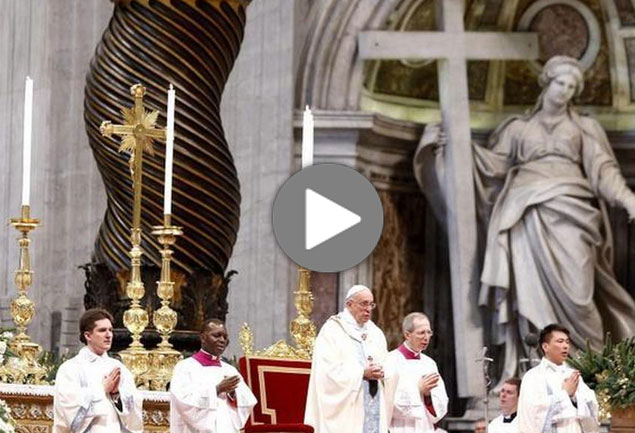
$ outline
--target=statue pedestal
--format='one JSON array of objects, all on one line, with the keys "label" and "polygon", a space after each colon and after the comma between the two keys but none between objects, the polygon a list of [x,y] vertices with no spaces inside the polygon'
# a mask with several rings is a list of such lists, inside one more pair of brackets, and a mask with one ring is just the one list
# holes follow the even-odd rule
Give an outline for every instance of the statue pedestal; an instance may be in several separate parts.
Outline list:
[{"label": "statue pedestal", "polygon": [[[11,414],[17,423],[18,431],[25,432],[52,433],[53,429],[53,404],[54,386],[11,384],[0,384],[0,398],[6,401],[11,410]],[[169,431],[169,392],[140,391],[143,397],[143,409],[144,431],[149,433]]]}]

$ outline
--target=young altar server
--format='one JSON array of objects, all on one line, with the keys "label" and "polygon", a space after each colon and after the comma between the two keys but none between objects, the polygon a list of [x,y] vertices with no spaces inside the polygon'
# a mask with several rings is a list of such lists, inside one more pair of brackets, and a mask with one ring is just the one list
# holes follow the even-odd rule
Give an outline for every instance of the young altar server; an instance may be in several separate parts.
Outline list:
[{"label": "young altar server", "polygon": [[[386,339],[382,331],[370,320],[372,311],[375,307],[373,295],[368,287],[357,285],[350,288],[346,297],[344,310],[338,314],[330,317],[322,327],[315,341],[305,414],[305,423],[314,427],[316,433],[386,433],[390,417],[384,388],[385,382],[383,364],[388,356]],[[389,381],[390,372],[386,370],[386,377]]]},{"label": "young altar server", "polygon": [[490,423],[488,429],[488,433],[518,433],[518,420],[517,416],[518,402],[521,384],[521,380],[515,376],[504,381],[499,394],[499,400],[502,412],[499,416],[493,419]]},{"label": "young altar server", "polygon": [[243,428],[257,400],[234,367],[222,361],[221,356],[229,342],[227,330],[223,322],[216,319],[208,319],[203,324],[200,335],[201,349],[191,357],[181,361],[175,367],[170,387],[171,402],[170,411],[170,433],[237,433]]},{"label": "young altar server", "polygon": [[436,362],[422,352],[428,347],[433,334],[428,317],[422,313],[412,312],[405,317],[402,324],[402,329],[405,340],[398,348],[390,352],[388,361],[393,369],[399,372],[399,381],[394,395],[392,417],[389,429],[391,433],[435,433],[435,425],[447,414],[448,398],[444,383],[439,373]]},{"label": "young altar server", "polygon": [[111,347],[113,335],[112,329],[113,317],[109,312],[101,309],[89,309],[80,317],[80,339],[86,346],[74,357],[61,365],[56,376],[54,402],[54,433],[139,433],[143,432],[142,409],[142,399],[135,387],[133,375],[122,363],[108,356],[107,352]]},{"label": "young altar server", "polygon": [[595,394],[584,382],[578,371],[569,367],[565,361],[569,354],[570,343],[568,330],[560,324],[550,324],[540,332],[539,344],[544,354],[540,364],[528,371],[523,378],[520,393],[518,411],[519,433],[594,433],[599,431],[598,406]]}]

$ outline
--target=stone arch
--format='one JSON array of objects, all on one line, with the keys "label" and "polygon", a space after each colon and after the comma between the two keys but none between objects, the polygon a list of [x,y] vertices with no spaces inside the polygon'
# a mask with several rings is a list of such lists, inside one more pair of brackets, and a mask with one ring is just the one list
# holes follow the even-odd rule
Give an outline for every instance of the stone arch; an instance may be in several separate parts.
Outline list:
[{"label": "stone arch", "polygon": [[383,28],[392,11],[401,0],[316,0],[310,7],[311,24],[300,57],[296,85],[296,107],[302,107],[307,104],[319,109],[349,111],[358,111],[363,79],[363,61],[359,59],[357,47],[357,36],[360,31]]}]

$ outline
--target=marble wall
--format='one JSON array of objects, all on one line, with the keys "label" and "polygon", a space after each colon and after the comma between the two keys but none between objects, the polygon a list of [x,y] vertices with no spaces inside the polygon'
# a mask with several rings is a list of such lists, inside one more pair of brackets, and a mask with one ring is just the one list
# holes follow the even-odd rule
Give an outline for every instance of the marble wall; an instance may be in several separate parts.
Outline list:
[{"label": "marble wall", "polygon": [[[0,262],[0,296],[3,308],[0,312],[3,325],[11,321],[5,306],[16,291],[12,278],[18,259],[17,231],[4,223],[11,217],[19,215],[22,166],[22,148],[24,80],[28,73],[34,80],[33,148],[31,191],[32,216],[40,219],[42,224],[32,235],[32,264],[35,271],[34,281],[30,294],[37,307],[36,319],[30,328],[30,334],[36,342],[50,349],[52,332],[57,344],[65,328],[58,318],[52,327],[52,318],[55,312],[63,318],[76,316],[77,312],[67,314],[67,309],[76,307],[84,292],[82,271],[76,267],[89,260],[96,232],[105,207],[105,194],[86,139],[83,118],[83,98],[84,78],[94,47],[107,23],[113,4],[102,0],[69,1],[65,0],[0,0],[0,130],[0,243],[2,251]],[[74,331],[67,342],[75,344],[77,337]]]},{"label": "marble wall", "polygon": [[277,190],[293,171],[293,112],[295,29],[294,21],[304,19],[296,10],[299,2],[283,0],[253,1],[248,8],[246,32],[241,51],[223,95],[221,113],[228,143],[233,154],[241,185],[241,223],[236,244],[228,268],[239,271],[230,284],[228,326],[232,343],[228,349],[228,354],[242,354],[236,335],[243,322],[249,323],[255,334],[255,348],[259,349],[287,336],[289,321],[294,317],[295,311],[292,305],[292,293],[296,280],[296,268],[277,245],[273,235],[271,220],[271,209]]}]

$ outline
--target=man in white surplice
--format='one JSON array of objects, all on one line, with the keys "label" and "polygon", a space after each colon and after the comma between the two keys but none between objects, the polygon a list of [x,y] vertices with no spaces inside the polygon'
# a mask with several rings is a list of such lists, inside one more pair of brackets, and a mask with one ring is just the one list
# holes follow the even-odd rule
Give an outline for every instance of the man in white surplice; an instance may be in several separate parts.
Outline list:
[{"label": "man in white surplice", "polygon": [[[383,333],[370,319],[372,311],[375,307],[373,295],[367,287],[360,285],[355,285],[347,293],[344,310],[338,314],[329,318],[322,327],[315,341],[305,414],[305,423],[314,427],[316,433],[386,433],[389,416],[384,391],[384,370],[383,365],[388,355],[386,339]],[[386,370],[386,380],[391,376]]]},{"label": "man in white surplice", "polygon": [[569,367],[565,361],[569,354],[570,343],[568,329],[558,324],[550,324],[541,331],[539,342],[544,355],[540,364],[527,372],[523,378],[520,392],[518,412],[519,433],[593,433],[599,431],[598,412],[598,406],[595,394],[584,382],[579,372]]},{"label": "man in white surplice", "polygon": [[54,433],[139,433],[143,431],[142,410],[142,399],[135,387],[133,375],[122,363],[108,356],[107,351],[111,348],[113,334],[112,329],[113,316],[108,312],[100,309],[89,309],[80,317],[80,339],[86,346],[74,357],[61,365],[56,375],[54,403]]},{"label": "man in white surplice", "polygon": [[258,402],[235,368],[220,358],[229,342],[228,335],[224,322],[216,319],[208,319],[203,324],[200,335],[201,349],[191,357],[181,361],[175,367],[170,385],[171,404],[170,409],[170,433],[232,433],[239,432],[245,424],[253,406]]},{"label": "man in white surplice", "polygon": [[488,429],[488,433],[518,433],[518,419],[517,415],[519,394],[521,385],[521,381],[518,377],[513,377],[504,381],[504,382],[499,393],[499,401],[501,406],[502,414],[492,420],[489,425]]},{"label": "man in white surplice", "polygon": [[402,329],[405,340],[398,348],[390,352],[388,362],[392,368],[399,372],[399,380],[394,396],[392,418],[390,425],[390,433],[431,433],[435,432],[435,425],[447,414],[448,398],[444,383],[439,373],[436,361],[422,353],[428,346],[433,334],[428,317],[422,313],[415,312],[407,315],[403,320]]}]

